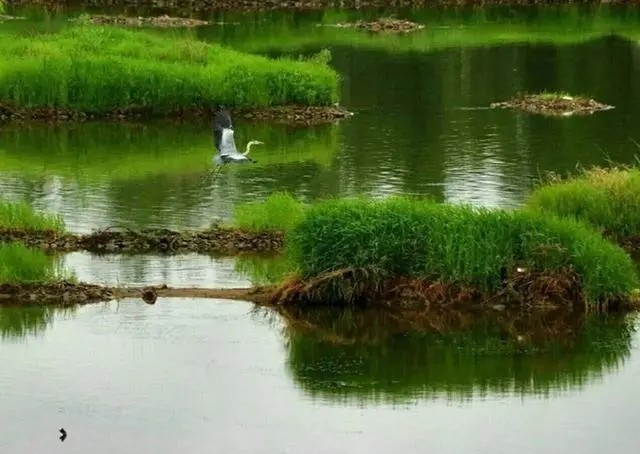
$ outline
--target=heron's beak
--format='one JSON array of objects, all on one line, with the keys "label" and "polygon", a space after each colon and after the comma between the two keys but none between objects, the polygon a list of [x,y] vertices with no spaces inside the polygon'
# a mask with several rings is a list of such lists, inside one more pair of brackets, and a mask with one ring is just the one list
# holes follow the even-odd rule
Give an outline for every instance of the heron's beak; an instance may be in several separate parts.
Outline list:
[{"label": "heron's beak", "polygon": [[255,141],[256,144],[264,144],[264,142],[260,141]]}]

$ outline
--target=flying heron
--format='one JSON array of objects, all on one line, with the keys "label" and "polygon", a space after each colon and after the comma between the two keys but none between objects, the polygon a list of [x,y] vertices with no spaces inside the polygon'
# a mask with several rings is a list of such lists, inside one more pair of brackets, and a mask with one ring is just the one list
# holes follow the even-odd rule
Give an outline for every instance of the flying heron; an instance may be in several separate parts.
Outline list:
[{"label": "flying heron", "polygon": [[252,140],[248,142],[244,153],[239,152],[236,147],[234,137],[234,131],[230,115],[224,106],[218,106],[214,119],[214,140],[218,153],[213,157],[213,161],[216,166],[215,171],[219,171],[224,164],[237,163],[254,163],[258,162],[248,156],[253,145],[264,144],[260,141]]}]

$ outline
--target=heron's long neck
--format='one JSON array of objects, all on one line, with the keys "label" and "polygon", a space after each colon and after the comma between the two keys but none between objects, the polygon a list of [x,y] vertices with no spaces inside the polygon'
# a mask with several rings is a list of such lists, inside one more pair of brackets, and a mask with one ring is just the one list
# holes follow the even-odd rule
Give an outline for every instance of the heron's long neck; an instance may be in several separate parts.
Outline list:
[{"label": "heron's long neck", "polygon": [[248,142],[246,146],[246,149],[244,154],[246,155],[250,152],[251,148],[254,144],[253,142]]}]

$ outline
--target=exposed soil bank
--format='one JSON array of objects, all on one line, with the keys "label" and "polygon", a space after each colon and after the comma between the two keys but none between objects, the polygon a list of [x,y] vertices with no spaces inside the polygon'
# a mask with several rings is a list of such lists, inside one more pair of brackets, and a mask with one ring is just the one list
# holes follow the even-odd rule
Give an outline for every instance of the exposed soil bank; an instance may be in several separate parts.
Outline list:
[{"label": "exposed soil bank", "polygon": [[323,25],[326,26],[330,26],[340,28],[354,28],[363,29],[373,33],[378,33],[382,32],[391,33],[405,33],[425,28],[424,25],[405,20],[389,18],[382,18],[370,22],[359,20],[355,22],[345,23],[340,23],[332,25]]},{"label": "exposed soil bank", "polygon": [[[103,15],[91,15],[86,20],[91,23],[98,25],[119,25],[133,27],[137,27],[148,26],[161,28],[182,27],[193,27],[207,25],[209,21],[190,18],[172,17],[167,15],[147,17],[132,17],[120,15],[115,16]],[[68,19],[73,22],[76,19]]]},{"label": "exposed soil bank", "polygon": [[[396,280],[384,286],[384,290],[371,292],[370,299],[358,309],[387,309],[396,314],[413,314],[408,318],[418,322],[417,314],[423,322],[439,324],[449,315],[463,312],[469,314],[490,310],[500,313],[513,310],[571,311],[591,309],[578,301],[570,301],[567,286],[550,277],[529,282],[524,282],[490,298],[484,298],[473,290],[411,280]],[[283,314],[292,315],[305,308],[327,308],[326,302],[318,300],[318,295],[310,296],[315,287],[309,283],[287,283],[277,288],[273,286],[225,289],[217,288],[189,288],[169,287],[165,285],[140,287],[111,287],[83,283],[62,282],[51,284],[0,284],[0,304],[13,305],[60,305],[64,306],[104,302],[124,298],[141,298],[146,304],[155,304],[160,297],[228,299],[246,301],[265,307],[273,307]],[[639,309],[637,297],[626,301],[619,300],[597,308],[602,311],[623,311]],[[365,302],[361,291],[358,302]]]},{"label": "exposed soil bank", "polygon": [[203,253],[232,254],[243,252],[267,252],[279,250],[283,247],[283,233],[276,231],[253,231],[238,229],[217,228],[210,230],[187,232],[179,232],[162,229],[152,229],[140,231],[127,230],[117,231],[106,229],[87,234],[58,233],[53,231],[36,231],[0,229],[0,242],[19,241],[27,246],[39,248],[44,250],[65,252],[84,250],[95,253],[155,252],[172,253],[194,252]]},{"label": "exposed soil bank", "polygon": [[156,287],[109,287],[83,283],[61,282],[50,284],[0,284],[0,304],[11,305],[58,305],[65,306],[104,302],[124,298],[142,298],[147,304],[154,304],[157,297],[202,298],[227,299],[249,301],[264,306],[270,305],[271,291],[261,288],[241,289],[210,289],[188,288],[171,288],[163,285]]},{"label": "exposed soil bank", "polygon": [[589,115],[599,111],[613,109],[613,106],[600,103],[592,99],[580,97],[575,97],[561,94],[555,95],[544,94],[538,95],[523,95],[516,97],[504,102],[495,102],[490,105],[491,108],[510,108],[532,113],[554,116]]},{"label": "exposed soil bank", "polygon": [[274,292],[273,303],[283,306],[393,307],[397,306],[409,309],[449,308],[470,306],[502,308],[511,307],[593,307],[599,310],[605,310],[637,306],[640,302],[639,295],[627,296],[612,296],[606,301],[588,302],[582,290],[579,277],[574,271],[568,269],[558,273],[538,273],[516,270],[507,273],[500,290],[492,294],[486,294],[472,287],[429,281],[420,278],[386,277],[378,272],[362,268],[348,268],[323,274],[307,280],[294,278],[280,285]]},{"label": "exposed soil bank", "polygon": [[191,11],[220,10],[252,11],[271,10],[303,10],[332,8],[351,9],[360,9],[378,7],[418,7],[441,6],[457,6],[524,5],[522,6],[553,4],[638,4],[640,0],[576,0],[572,1],[550,0],[79,0],[6,0],[10,4],[44,4],[53,6],[76,5],[104,6],[111,5],[129,5],[150,6],[163,9],[179,9]]},{"label": "exposed soil bank", "polygon": [[[50,107],[22,108],[0,101],[0,123],[12,121],[80,122],[92,120],[126,121],[156,118],[168,118],[178,120],[187,120],[197,118],[213,118],[213,110],[209,108],[187,108],[176,109],[165,114],[155,114],[147,108],[133,106],[125,108],[119,108],[103,114],[77,111],[62,108]],[[305,126],[328,123],[349,117],[353,114],[340,106],[310,106],[291,105],[263,108],[229,108],[232,117],[240,117],[253,122],[264,122]]]}]

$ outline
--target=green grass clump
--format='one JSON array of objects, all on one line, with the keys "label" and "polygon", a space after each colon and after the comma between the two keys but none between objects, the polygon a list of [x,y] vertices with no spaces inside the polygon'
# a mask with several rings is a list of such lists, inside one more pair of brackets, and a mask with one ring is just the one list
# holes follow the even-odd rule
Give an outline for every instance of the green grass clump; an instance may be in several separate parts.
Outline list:
[{"label": "green grass clump", "polygon": [[583,172],[578,176],[570,179],[553,181],[536,188],[526,202],[525,207],[530,210],[545,214],[553,214],[586,222],[618,241],[640,236],[640,170],[636,169],[610,168],[612,169],[594,168]]},{"label": "green grass clump", "polygon": [[55,33],[31,36],[0,33],[0,45],[4,56],[0,64],[0,100],[25,108],[51,106],[101,114],[115,109],[134,106],[155,114],[162,114],[178,108],[205,107],[220,103],[230,106],[261,107],[290,104],[329,105],[337,100],[338,74],[320,61],[297,61],[250,55],[188,37],[80,24]]},{"label": "green grass clump", "polygon": [[59,281],[67,278],[60,267],[56,257],[48,255],[39,250],[28,248],[20,243],[15,242],[11,243],[0,244],[0,283],[5,284],[40,283],[50,283]]},{"label": "green grass clump", "polygon": [[445,205],[406,198],[393,198],[382,201],[362,199],[324,201],[307,209],[306,217],[289,234],[288,247],[303,279],[327,272],[348,268],[373,267],[393,276],[415,277],[471,286],[485,292],[497,291],[501,286],[500,268],[526,267],[529,271],[551,273],[572,269],[580,278],[585,297],[590,301],[604,301],[629,294],[638,284],[635,267],[631,259],[622,249],[606,240],[582,223],[528,211],[509,211],[480,209],[458,205]]},{"label": "green grass clump", "polygon": [[279,230],[288,232],[301,222],[305,213],[306,206],[286,192],[277,192],[270,195],[265,201],[259,202],[252,202],[238,205],[235,210],[235,227],[260,230]]},{"label": "green grass clump", "polygon": [[61,217],[57,215],[47,214],[36,212],[27,202],[7,203],[0,203],[0,228],[7,229],[15,229],[34,230],[41,231],[46,230],[60,232],[64,231],[64,223]]}]

